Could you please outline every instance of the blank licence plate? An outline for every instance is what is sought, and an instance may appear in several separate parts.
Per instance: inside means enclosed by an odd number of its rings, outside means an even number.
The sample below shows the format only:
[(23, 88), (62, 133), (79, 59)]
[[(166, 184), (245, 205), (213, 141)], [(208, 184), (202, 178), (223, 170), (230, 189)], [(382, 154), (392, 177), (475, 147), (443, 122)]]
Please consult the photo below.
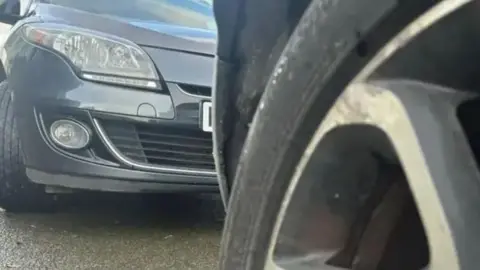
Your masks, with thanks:
[(203, 131), (208, 132), (212, 132), (212, 103), (210, 102), (203, 102), (202, 105), (201, 125)]

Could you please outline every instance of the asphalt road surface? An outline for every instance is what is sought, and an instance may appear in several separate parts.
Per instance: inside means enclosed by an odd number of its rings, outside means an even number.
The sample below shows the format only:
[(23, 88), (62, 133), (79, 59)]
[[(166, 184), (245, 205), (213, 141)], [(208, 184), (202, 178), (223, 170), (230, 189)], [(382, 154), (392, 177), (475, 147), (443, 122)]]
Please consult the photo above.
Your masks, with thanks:
[[(129, 269), (148, 269), (211, 270), (216, 268), (217, 256), (222, 224), (218, 215), (218, 209), (222, 206), (218, 200), (209, 195), (201, 198), (190, 196), (148, 196), (101, 194), (80, 194), (59, 199), (57, 212), (50, 214), (18, 214), (0, 213), (0, 269), (63, 269)], [(217, 207), (217, 215), (213, 213)]]

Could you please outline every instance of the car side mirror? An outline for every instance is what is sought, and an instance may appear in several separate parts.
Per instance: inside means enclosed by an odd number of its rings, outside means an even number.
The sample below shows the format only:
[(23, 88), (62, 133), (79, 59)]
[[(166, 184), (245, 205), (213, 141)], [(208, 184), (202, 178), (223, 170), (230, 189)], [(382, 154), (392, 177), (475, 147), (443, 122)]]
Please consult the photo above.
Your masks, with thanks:
[(2, 23), (9, 24), (13, 25), (14, 24), (22, 18), (20, 15), (20, 1), (18, 0), (0, 0), (0, 22)]

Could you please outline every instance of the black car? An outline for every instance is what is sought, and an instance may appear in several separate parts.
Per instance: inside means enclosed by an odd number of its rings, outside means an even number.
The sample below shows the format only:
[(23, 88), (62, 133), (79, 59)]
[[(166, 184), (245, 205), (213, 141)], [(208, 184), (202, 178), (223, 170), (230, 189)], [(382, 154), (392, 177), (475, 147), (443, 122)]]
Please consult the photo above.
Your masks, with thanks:
[(182, 191), (209, 192), (218, 190), (212, 152), (210, 101), (216, 39), (216, 27), (210, 2), (197, 0), (32, 0), (0, 0), (1, 21), (12, 26), (4, 37), (1, 52), (0, 82), (0, 206), (9, 211), (31, 211), (51, 207), (52, 194), (77, 189), (120, 192), (169, 192)]

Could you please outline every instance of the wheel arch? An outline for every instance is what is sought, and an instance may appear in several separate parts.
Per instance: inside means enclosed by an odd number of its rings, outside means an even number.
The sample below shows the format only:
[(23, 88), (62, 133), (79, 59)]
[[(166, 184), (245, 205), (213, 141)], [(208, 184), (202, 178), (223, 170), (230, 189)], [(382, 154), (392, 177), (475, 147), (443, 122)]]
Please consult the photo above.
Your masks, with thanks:
[(264, 75), (271, 73), (289, 37), (311, 0), (233, 0), (231, 1), (214, 1), (214, 10), (218, 27), (218, 36), (215, 87), (213, 96), (214, 104), (214, 153), (222, 194), (225, 202), (228, 196), (240, 152), (247, 134), (249, 124), (254, 114), (269, 77)]

